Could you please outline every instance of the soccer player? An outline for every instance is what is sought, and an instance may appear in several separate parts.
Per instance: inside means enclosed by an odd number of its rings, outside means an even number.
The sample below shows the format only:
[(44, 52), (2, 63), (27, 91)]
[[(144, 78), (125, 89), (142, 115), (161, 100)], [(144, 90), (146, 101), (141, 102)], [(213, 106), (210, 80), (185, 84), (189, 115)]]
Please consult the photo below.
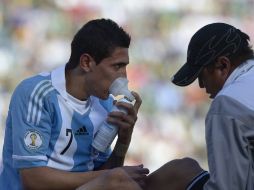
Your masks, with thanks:
[[(112, 20), (106, 19), (96, 19), (88, 22), (77, 32), (71, 44), (71, 53), (69, 61), (65, 64), (49, 72), (44, 72), (24, 80), (16, 88), (11, 99), (6, 126), (3, 154), (2, 170), (0, 174), (0, 189), (7, 190), (36, 189), (62, 189), (74, 189), (108, 172), (110, 168), (122, 167), (131, 139), (133, 128), (137, 119), (137, 113), (142, 101), (138, 94), (133, 91), (136, 101), (134, 106), (124, 103), (117, 103), (117, 106), (127, 109), (127, 114), (120, 112), (111, 112), (113, 104), (113, 99), (109, 92), (110, 85), (117, 77), (127, 77), (126, 68), (129, 63), (128, 49), (130, 44), (130, 36)], [(119, 127), (118, 138), (113, 151), (109, 149), (104, 153), (98, 151), (91, 146), (95, 135), (104, 120)], [(141, 185), (149, 170), (140, 165), (121, 168), (133, 180)]]

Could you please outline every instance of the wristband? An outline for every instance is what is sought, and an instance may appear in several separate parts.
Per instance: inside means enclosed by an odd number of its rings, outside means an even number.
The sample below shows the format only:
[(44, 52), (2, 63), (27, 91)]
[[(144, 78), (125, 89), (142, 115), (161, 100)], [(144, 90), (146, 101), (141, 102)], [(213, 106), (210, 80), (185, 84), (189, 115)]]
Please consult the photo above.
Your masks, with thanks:
[(205, 183), (206, 183), (210, 176), (208, 172), (206, 171), (204, 171), (202, 172), (193, 179), (192, 180), (188, 185), (186, 189), (187, 190), (202, 190)]

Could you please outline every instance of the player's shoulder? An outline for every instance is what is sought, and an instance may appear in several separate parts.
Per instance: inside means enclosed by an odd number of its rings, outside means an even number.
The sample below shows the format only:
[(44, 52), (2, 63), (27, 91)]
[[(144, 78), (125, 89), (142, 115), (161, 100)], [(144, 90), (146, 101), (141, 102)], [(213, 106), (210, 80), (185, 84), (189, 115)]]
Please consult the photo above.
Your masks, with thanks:
[(112, 107), (113, 107), (113, 103), (114, 99), (113, 95), (109, 95), (107, 99), (99, 99), (98, 97), (92, 96), (91, 97), (92, 103), (93, 105), (98, 104), (104, 108), (105, 110), (110, 111), (111, 111)]
[(36, 75), (25, 79), (18, 84), (14, 91), (13, 96), (24, 97), (28, 97), (32, 95), (32, 94), (45, 92), (45, 90), (52, 88), (53, 88), (52, 85), (49, 72), (48, 74), (44, 73), (43, 75), (41, 74)]

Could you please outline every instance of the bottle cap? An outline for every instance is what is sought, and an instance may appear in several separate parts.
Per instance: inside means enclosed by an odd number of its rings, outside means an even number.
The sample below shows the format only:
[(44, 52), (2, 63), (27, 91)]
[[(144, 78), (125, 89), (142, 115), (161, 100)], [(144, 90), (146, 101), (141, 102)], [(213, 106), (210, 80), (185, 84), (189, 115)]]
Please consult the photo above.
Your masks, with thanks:
[(109, 92), (115, 96), (122, 95), (124, 95), (128, 100), (133, 101), (135, 98), (131, 93), (128, 88), (128, 82), (127, 78), (122, 77), (118, 77), (120, 78), (115, 79), (111, 85), (109, 89)]

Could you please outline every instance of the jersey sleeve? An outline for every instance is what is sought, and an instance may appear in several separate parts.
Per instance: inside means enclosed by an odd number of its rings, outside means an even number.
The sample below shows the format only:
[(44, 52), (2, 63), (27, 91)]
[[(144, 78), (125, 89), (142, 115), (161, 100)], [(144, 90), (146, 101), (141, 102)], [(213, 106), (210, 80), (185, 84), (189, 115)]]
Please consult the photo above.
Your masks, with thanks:
[(231, 116), (216, 114), (212, 114), (207, 117), (206, 122), (206, 134), (208, 154), (208, 161), (210, 173), (210, 178), (204, 187), (204, 190), (213, 190), (217, 189), (224, 190), (234, 190), (245, 189), (246, 181), (248, 178), (248, 171), (250, 170), (250, 166), (248, 158), (247, 143), (243, 137), (242, 133), (241, 128), (244, 124), (242, 122)]
[(21, 83), (16, 89), (14, 93), (11, 101), (9, 113), (11, 118), (8, 125), (10, 125), (12, 129), (12, 133), (13, 155), (12, 155), (14, 167), (17, 168), (26, 168), (31, 167), (46, 166), (48, 158), (47, 155), (49, 143), (51, 132), (51, 119), (50, 115), (49, 106), (47, 102), (47, 95), (54, 89), (49, 81), (43, 81), (34, 86), (30, 85), (26, 83)]

